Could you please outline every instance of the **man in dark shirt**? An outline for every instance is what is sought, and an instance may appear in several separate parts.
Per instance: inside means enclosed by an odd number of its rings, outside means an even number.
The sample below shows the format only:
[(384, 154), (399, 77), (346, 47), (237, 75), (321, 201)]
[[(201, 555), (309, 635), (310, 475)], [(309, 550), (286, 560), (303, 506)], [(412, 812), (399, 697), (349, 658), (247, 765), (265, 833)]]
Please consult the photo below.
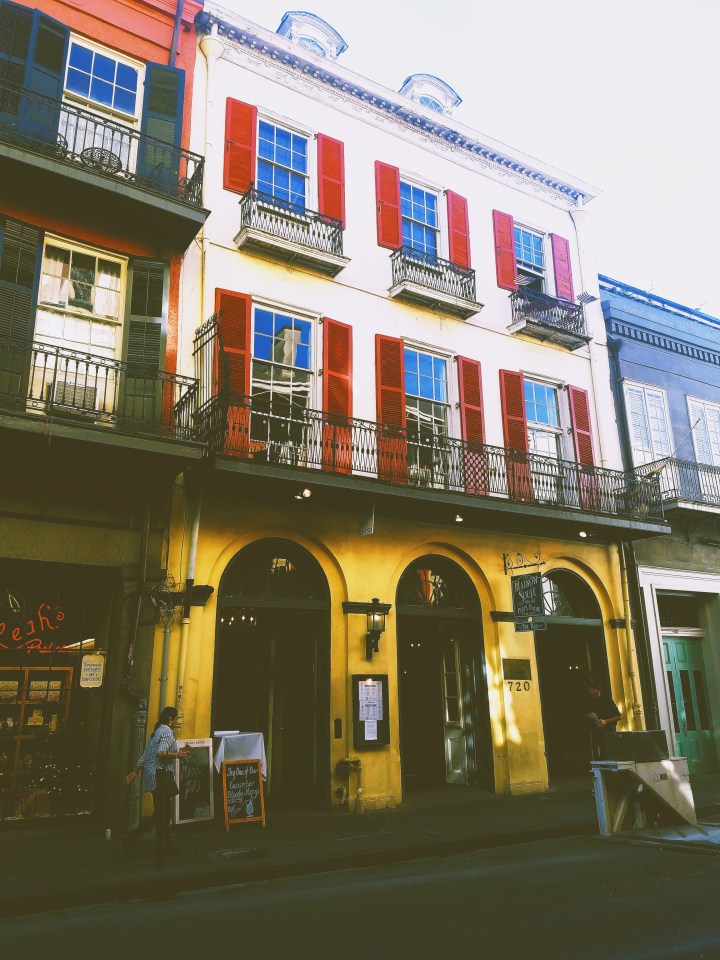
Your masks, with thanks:
[(604, 734), (615, 730), (616, 725), (622, 718), (621, 712), (609, 695), (604, 694), (598, 682), (591, 678), (588, 684), (588, 697), (584, 714), (590, 733), (592, 749), (592, 759), (597, 760), (603, 759), (605, 751)]

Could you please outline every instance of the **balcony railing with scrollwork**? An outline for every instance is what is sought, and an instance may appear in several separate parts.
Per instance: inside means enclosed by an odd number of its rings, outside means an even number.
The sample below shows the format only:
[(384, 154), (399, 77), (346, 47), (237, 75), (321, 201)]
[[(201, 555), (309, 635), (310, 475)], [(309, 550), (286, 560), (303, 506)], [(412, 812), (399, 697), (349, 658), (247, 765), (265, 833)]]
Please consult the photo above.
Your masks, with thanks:
[(635, 468), (639, 476), (654, 476), (658, 478), (662, 498), (664, 502), (675, 501), (714, 507), (720, 510), (720, 467), (708, 464), (674, 458), (667, 458)]
[(334, 472), (372, 479), (388, 484), (430, 489), (483, 498), (500, 498), (519, 503), (573, 509), (580, 513), (601, 514), (649, 521), (662, 519), (660, 492), (656, 478), (644, 480), (633, 473), (626, 473), (448, 437), (434, 437), (425, 441), (409, 429), (293, 406), (288, 396), (269, 401), (267, 393), (253, 398), (224, 392), (208, 398), (201, 408), (200, 429), (212, 452), (264, 464)]
[(0, 83), (0, 140), (95, 173), (134, 185), (146, 191), (179, 200), (197, 207), (202, 206), (202, 192), (204, 160), (201, 156), (141, 133), (121, 124), (65, 103), (7, 83)]
[(54, 420), (90, 427), (113, 428), (120, 433), (185, 441), (195, 441), (198, 400), (198, 382), (193, 378), (145, 367), (141, 364), (109, 359), (42, 343), (27, 344), (10, 340), (0, 340), (0, 408), (27, 415), (43, 415)]
[(258, 231), (288, 242), (310, 248), (317, 251), (335, 256), (343, 256), (343, 240), (342, 221), (283, 201), (255, 189), (250, 189), (240, 199), (240, 228)]
[(411, 248), (404, 245), (391, 254), (392, 272), (392, 283), (394, 287), (404, 283), (411, 283), (438, 293), (454, 297), (472, 303), (476, 303), (476, 287), (474, 270)]
[(511, 294), (512, 314), (512, 324), (529, 321), (553, 330), (574, 336), (580, 339), (589, 340), (582, 305), (554, 298), (542, 293), (521, 287)]

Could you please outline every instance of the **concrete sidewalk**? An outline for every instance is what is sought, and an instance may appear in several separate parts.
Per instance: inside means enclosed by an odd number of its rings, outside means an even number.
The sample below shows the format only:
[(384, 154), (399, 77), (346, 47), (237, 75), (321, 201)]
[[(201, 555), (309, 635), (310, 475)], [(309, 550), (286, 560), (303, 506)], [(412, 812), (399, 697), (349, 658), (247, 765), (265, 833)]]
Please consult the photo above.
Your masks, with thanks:
[[(118, 900), (161, 899), (188, 890), (389, 863), (505, 845), (598, 832), (594, 800), (589, 793), (590, 777), (544, 793), (517, 797), (497, 797), (478, 790), (457, 787), (411, 794), (403, 807), (363, 814), (297, 813), (270, 813), (264, 830), (259, 823), (233, 825), (228, 833), (220, 823), (193, 824), (178, 828), (172, 842), (177, 851), (167, 855), (164, 870), (155, 869), (153, 833), (141, 838), (127, 860), (121, 853), (120, 837), (107, 840), (88, 824), (68, 826), (51, 825), (5, 831), (0, 838), (2, 871), (8, 882), (0, 903), (0, 917)], [(706, 819), (720, 820), (720, 776), (694, 777), (692, 783), (698, 815)]]

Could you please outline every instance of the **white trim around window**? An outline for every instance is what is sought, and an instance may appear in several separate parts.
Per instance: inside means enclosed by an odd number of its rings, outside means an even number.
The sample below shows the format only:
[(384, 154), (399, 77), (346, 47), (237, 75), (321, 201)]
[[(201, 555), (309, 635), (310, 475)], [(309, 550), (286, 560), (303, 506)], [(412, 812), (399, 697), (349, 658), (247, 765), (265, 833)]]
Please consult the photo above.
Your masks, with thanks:
[(670, 456), (673, 449), (672, 433), (665, 391), (657, 387), (629, 380), (623, 380), (623, 393), (628, 426), (632, 459), (635, 466), (657, 461)]
[[(81, 107), (99, 115), (107, 117), (131, 127), (138, 127), (142, 116), (143, 100), (145, 85), (145, 64), (87, 38), (71, 33), (68, 51), (68, 57), (63, 85), (63, 99), (67, 102)], [(137, 87), (134, 112), (115, 108), (74, 90), (68, 89), (69, 75), (72, 70), (71, 55), (73, 44), (83, 47), (95, 54), (99, 54), (112, 60), (137, 72)]]
[(690, 426), (696, 462), (720, 467), (720, 405), (696, 397), (686, 396)]

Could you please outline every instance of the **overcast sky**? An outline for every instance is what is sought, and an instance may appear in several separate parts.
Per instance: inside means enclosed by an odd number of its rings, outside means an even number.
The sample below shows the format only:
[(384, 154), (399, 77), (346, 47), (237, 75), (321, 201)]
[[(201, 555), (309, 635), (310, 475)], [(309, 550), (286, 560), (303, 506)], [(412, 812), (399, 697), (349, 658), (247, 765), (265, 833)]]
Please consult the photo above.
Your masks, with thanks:
[(600, 187), (602, 194), (588, 208), (593, 220), (599, 272), (720, 318), (720, 263), (715, 261), (720, 217), (717, 182), (720, 171), (720, 0), (438, 0), (299, 0), (219, 0), (224, 5), (274, 32), (286, 10), (306, 9), (328, 21), (349, 44), (339, 63), (396, 91), (410, 73), (434, 73), (452, 86), (464, 100), (454, 113), (458, 121)]

